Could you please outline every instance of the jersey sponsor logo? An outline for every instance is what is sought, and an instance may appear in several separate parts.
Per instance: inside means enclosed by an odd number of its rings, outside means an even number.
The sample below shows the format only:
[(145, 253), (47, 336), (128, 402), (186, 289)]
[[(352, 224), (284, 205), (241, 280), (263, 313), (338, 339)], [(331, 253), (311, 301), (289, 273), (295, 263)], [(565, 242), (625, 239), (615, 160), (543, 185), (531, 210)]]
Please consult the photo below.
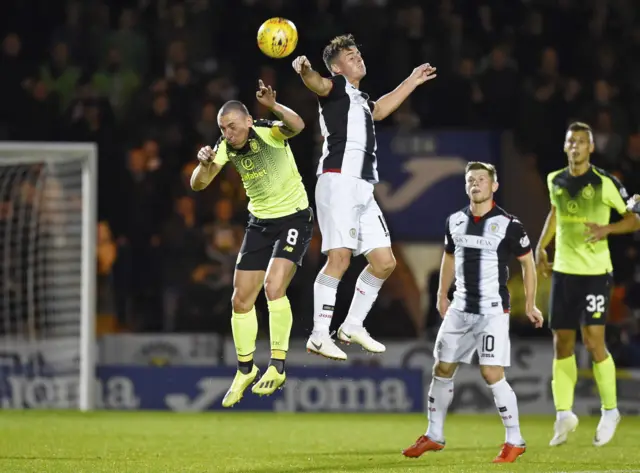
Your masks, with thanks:
[(591, 184), (590, 184), (584, 188), (583, 189), (581, 193), (582, 197), (587, 200), (593, 199), (595, 195), (595, 190)]
[(267, 175), (267, 172), (264, 168), (263, 170), (255, 172), (250, 172), (243, 175), (243, 180), (248, 181), (254, 180), (263, 177)]
[(568, 212), (573, 213), (577, 213), (579, 209), (577, 202), (573, 200), (571, 200), (567, 202), (567, 208)]
[(520, 240), (520, 245), (524, 248), (530, 245), (530, 241), (527, 235), (524, 235)]
[(479, 249), (496, 250), (500, 241), (497, 240), (470, 235), (453, 235), (453, 239), (456, 246), (472, 248)]
[(243, 168), (248, 171), (251, 171), (255, 166), (254, 162), (249, 158), (243, 158), (240, 163)]

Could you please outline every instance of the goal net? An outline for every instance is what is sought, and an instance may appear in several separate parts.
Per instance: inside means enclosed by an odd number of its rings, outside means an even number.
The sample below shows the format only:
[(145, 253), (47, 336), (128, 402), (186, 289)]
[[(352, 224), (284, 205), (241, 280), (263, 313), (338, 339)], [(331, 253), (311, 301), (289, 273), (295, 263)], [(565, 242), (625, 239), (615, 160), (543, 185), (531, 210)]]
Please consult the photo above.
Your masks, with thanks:
[(95, 366), (95, 266), (97, 194), (96, 189), (97, 152), (94, 144), (4, 143), (0, 144), (0, 408), (77, 408), (90, 411), (94, 404)]

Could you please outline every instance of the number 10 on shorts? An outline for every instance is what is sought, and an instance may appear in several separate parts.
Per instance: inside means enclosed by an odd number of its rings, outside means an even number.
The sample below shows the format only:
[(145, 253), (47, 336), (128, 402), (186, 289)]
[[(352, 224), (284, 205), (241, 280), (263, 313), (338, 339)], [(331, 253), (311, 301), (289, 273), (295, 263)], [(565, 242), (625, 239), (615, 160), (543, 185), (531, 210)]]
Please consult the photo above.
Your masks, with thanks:
[(482, 336), (482, 345), (481, 345), (483, 354), (484, 353), (489, 353), (493, 352), (494, 348), (495, 338), (492, 334), (486, 334)]

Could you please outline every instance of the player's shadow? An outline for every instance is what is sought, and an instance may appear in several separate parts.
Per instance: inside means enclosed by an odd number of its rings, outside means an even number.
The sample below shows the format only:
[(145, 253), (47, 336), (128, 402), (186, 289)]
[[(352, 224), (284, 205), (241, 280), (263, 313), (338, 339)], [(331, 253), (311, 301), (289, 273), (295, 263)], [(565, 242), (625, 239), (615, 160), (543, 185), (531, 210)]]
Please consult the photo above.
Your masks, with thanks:
[[(386, 449), (384, 450), (365, 450), (345, 452), (324, 452), (302, 453), (291, 453), (286, 456), (301, 457), (305, 457), (311, 459), (321, 457), (335, 457), (336, 462), (341, 457), (350, 457), (345, 463), (353, 462), (353, 457), (361, 457), (361, 460), (356, 464), (348, 464), (338, 468), (334, 465), (325, 465), (289, 468), (279, 468), (279, 467), (251, 470), (251, 473), (298, 473), (302, 471), (306, 473), (316, 473), (333, 471), (336, 472), (364, 472), (378, 469), (391, 468), (401, 468), (405, 466), (408, 468), (420, 467), (429, 465), (422, 463), (416, 463), (422, 460), (403, 458), (401, 455), (401, 450), (395, 449)], [(491, 447), (484, 447), (480, 448), (474, 447), (455, 448), (456, 452), (495, 452), (497, 448)], [(449, 467), (464, 466), (466, 462), (460, 462), (458, 457), (452, 456), (450, 462), (439, 462), (437, 466)], [(387, 460), (382, 460), (378, 457), (390, 455), (398, 456)], [(430, 454), (426, 454), (422, 459), (423, 461)]]
[[(333, 457), (348, 456), (376, 456), (395, 455), (393, 454), (401, 455), (402, 448), (397, 449), (365, 450), (338, 452), (324, 452), (302, 453), (304, 452), (296, 453), (289, 453), (288, 456), (307, 457), (311, 458), (316, 457), (335, 456)], [(463, 447), (449, 448), (447, 452), (466, 452), (470, 451), (477, 452), (482, 452), (486, 451), (488, 452), (499, 451), (501, 445), (497, 445), (494, 447)]]

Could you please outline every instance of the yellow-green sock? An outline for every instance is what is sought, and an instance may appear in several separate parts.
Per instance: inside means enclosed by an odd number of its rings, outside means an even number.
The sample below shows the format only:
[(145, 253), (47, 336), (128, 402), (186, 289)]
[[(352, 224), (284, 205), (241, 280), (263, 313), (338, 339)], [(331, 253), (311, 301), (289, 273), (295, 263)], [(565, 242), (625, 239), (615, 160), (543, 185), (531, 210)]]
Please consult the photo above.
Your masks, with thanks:
[(290, 334), (293, 319), (289, 299), (285, 296), (276, 300), (268, 301), (270, 333), (271, 348), (272, 352), (276, 352), (280, 351), (284, 352), (288, 351)]
[(254, 306), (250, 311), (244, 314), (240, 314), (233, 312), (231, 321), (233, 338), (239, 362), (247, 362), (252, 360), (256, 347), (256, 342), (258, 327), (257, 315)]
[(614, 360), (610, 354), (606, 359), (598, 363), (593, 363), (593, 372), (600, 395), (602, 408), (606, 410), (615, 409), (617, 404), (616, 370)]
[(574, 393), (577, 380), (577, 366), (574, 354), (571, 357), (553, 360), (553, 367), (552, 390), (556, 411), (568, 411), (572, 410), (574, 399)]

